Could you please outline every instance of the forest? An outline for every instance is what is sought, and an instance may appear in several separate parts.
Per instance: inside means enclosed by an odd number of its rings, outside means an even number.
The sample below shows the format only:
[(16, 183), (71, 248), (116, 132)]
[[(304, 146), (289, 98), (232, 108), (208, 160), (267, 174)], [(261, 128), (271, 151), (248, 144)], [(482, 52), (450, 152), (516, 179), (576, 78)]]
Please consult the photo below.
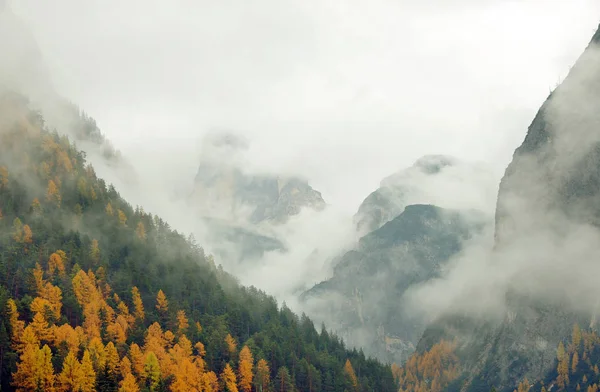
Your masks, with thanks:
[[(307, 316), (297, 316), (284, 304), (278, 305), (274, 298), (253, 287), (243, 287), (217, 264), (192, 237), (175, 231), (164, 220), (126, 202), (113, 186), (98, 177), (82, 151), (68, 138), (47, 127), (42, 114), (30, 108), (27, 98), (15, 93), (5, 93), (0, 98), (0, 310), (0, 387), (2, 391), (325, 391), (394, 391), (398, 389), (391, 368), (365, 356), (362, 351), (348, 348), (341, 339), (321, 325), (318, 331)], [(93, 120), (81, 115), (79, 119), (82, 136), (93, 137), (96, 130)]]

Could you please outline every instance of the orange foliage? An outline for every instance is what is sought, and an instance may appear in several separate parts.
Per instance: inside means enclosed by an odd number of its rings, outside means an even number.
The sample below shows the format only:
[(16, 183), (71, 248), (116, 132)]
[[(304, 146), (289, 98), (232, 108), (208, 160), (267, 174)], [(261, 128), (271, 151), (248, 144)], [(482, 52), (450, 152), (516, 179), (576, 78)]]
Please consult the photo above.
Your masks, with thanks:
[(244, 346), (240, 352), (239, 365), (238, 373), (239, 375), (239, 385), (240, 389), (244, 392), (250, 392), (252, 388), (254, 362), (252, 354), (248, 346)]
[(235, 352), (236, 352), (237, 344), (234, 338), (229, 334), (226, 335), (225, 340), (227, 347), (228, 351), (230, 355), (230, 356), (234, 356)]
[(459, 362), (457, 357), (454, 353), (456, 344), (445, 341), (442, 341), (435, 345), (428, 351), (420, 355), (416, 353), (412, 355), (402, 368), (395, 367), (395, 371), (394, 376), (397, 380), (402, 391), (407, 392), (420, 392), (425, 391), (440, 392), (459, 376)]
[(221, 375), (221, 378), (225, 387), (225, 391), (228, 392), (238, 392), (236, 376), (229, 363), (227, 363)]
[(160, 312), (164, 314), (168, 311), (168, 301), (163, 291), (159, 289), (159, 291), (156, 298), (157, 303), (156, 305), (156, 309)]

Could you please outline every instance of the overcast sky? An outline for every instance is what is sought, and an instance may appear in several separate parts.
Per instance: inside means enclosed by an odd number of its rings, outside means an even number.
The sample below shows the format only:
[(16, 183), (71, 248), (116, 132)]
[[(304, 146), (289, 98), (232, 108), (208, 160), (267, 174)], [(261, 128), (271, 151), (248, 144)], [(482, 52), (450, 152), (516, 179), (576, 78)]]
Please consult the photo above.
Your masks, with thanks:
[(246, 134), (253, 142), (253, 162), (258, 168), (302, 174), (332, 203), (353, 211), (367, 194), (376, 188), (382, 178), (406, 166), (426, 153), (450, 154), (469, 160), (486, 160), (501, 174), (542, 102), (586, 46), (600, 20), (600, 3), (596, 0), (266, 0), (194, 0), (13, 0), (12, 8), (30, 25), (41, 47), (58, 90), (88, 112), (117, 147), (145, 165), (163, 165), (192, 179), (197, 165), (197, 144), (203, 133), (213, 128), (229, 128)]

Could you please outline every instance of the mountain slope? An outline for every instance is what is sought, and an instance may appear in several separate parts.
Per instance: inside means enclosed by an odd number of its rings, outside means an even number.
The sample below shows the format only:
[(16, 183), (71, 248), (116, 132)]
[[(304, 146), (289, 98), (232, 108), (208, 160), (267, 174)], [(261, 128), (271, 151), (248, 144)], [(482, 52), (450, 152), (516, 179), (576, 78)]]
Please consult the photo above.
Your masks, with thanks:
[[(414, 204), (431, 204), (450, 209), (477, 209), (483, 211), (492, 211), (496, 190), (495, 177), (489, 169), (482, 164), (468, 163), (453, 157), (441, 155), (426, 155), (417, 160), (411, 167), (400, 171), (382, 180), (379, 188), (368, 196), (360, 206), (354, 218), (358, 231), (364, 234), (377, 229), (400, 214), (406, 206)], [(451, 195), (462, 195), (458, 198)]]
[[(598, 129), (600, 122), (600, 48), (600, 29), (562, 84), (547, 98), (530, 126), (523, 144), (517, 149), (500, 185), (497, 204), (495, 257), (509, 269), (516, 268), (506, 289), (506, 309), (499, 318), (485, 320), (453, 315), (447, 316), (431, 327), (425, 334), (419, 346), (420, 352), (424, 352), (442, 338), (458, 340), (457, 351), (463, 363), (462, 389), (487, 390), (492, 386), (504, 390), (512, 390), (523, 379), (551, 382), (558, 389), (578, 390), (588, 385), (562, 385), (556, 375), (557, 347), (570, 337), (574, 323), (586, 329), (595, 328), (596, 300), (597, 282), (587, 277), (595, 272), (598, 254), (597, 245), (600, 234), (600, 139)], [(569, 357), (577, 351), (577, 347), (568, 349)], [(591, 388), (597, 376), (588, 383)], [(516, 267), (513, 258), (521, 261)], [(559, 365), (564, 358), (558, 354)]]
[(403, 362), (413, 351), (425, 327), (425, 318), (404, 302), (403, 296), (410, 288), (438, 277), (449, 259), (461, 250), (463, 242), (480, 233), (487, 222), (483, 214), (473, 211), (446, 210), (432, 205), (410, 205), (398, 216), (378, 229), (361, 238), (357, 247), (343, 255), (338, 261), (332, 278), (317, 285), (302, 296), (311, 314), (323, 317), (350, 343), (365, 348), (366, 352), (386, 361)]
[[(17, 94), (3, 94), (0, 100), (0, 261), (0, 308), (8, 310), (0, 320), (0, 365), (2, 390), (11, 390), (11, 380), (21, 386), (32, 380), (48, 387), (51, 382), (65, 386), (69, 379), (50, 377), (64, 371), (66, 364), (84, 369), (92, 386), (99, 390), (114, 390), (118, 382), (138, 383), (153, 390), (190, 390), (186, 385), (196, 382), (180, 372), (184, 364), (189, 369), (202, 369), (202, 377), (227, 373), (230, 366), (238, 368), (238, 351), (233, 342), (249, 346), (256, 360), (267, 359), (270, 379), (291, 386), (287, 389), (341, 391), (345, 389), (391, 391), (395, 388), (389, 369), (355, 351), (348, 351), (340, 340), (323, 330), (318, 334), (308, 317), (299, 318), (284, 306), (279, 310), (274, 299), (255, 289), (240, 287), (233, 277), (222, 271), (197, 245), (171, 229), (166, 222), (126, 203), (112, 186), (107, 186), (85, 162), (84, 155), (64, 138), (43, 128), (43, 116), (27, 107), (26, 99)], [(32, 356), (40, 356), (47, 365), (35, 376), (20, 378), (27, 370)], [(145, 364), (138, 372), (134, 343), (142, 347)], [(144, 304), (146, 316), (129, 317), (139, 313), (140, 303)], [(72, 344), (61, 333), (67, 333), (82, 344)], [(187, 353), (197, 341), (194, 361)], [(232, 380), (224, 375), (222, 381), (213, 380), (222, 386)], [(184, 311), (190, 325), (183, 324), (180, 311)], [(125, 355), (129, 358), (132, 372), (123, 363)], [(182, 331), (189, 331), (187, 340), (182, 338)], [(202, 328), (191, 329), (197, 320)], [(114, 356), (122, 365), (114, 365)], [(140, 298), (132, 289), (139, 288)], [(187, 375), (199, 375), (198, 370)]]

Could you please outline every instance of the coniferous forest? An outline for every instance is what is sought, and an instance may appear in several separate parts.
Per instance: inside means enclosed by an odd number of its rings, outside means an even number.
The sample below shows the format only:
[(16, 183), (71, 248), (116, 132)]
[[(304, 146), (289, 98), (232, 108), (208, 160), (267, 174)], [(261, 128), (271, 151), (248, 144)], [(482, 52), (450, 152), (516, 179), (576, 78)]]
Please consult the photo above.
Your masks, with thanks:
[[(241, 287), (231, 275), (222, 270), (194, 239), (170, 228), (167, 222), (123, 200), (116, 189), (98, 178), (82, 152), (69, 139), (46, 127), (42, 115), (30, 108), (25, 97), (12, 93), (2, 95), (0, 102), (0, 307), (2, 311), (0, 326), (0, 378), (2, 391), (395, 391), (397, 387), (390, 368), (366, 357), (360, 351), (348, 349), (339, 338), (322, 327), (318, 331), (308, 317), (295, 315), (285, 304), (278, 306), (274, 298), (252, 287)], [(91, 120), (82, 117), (82, 125)]]

